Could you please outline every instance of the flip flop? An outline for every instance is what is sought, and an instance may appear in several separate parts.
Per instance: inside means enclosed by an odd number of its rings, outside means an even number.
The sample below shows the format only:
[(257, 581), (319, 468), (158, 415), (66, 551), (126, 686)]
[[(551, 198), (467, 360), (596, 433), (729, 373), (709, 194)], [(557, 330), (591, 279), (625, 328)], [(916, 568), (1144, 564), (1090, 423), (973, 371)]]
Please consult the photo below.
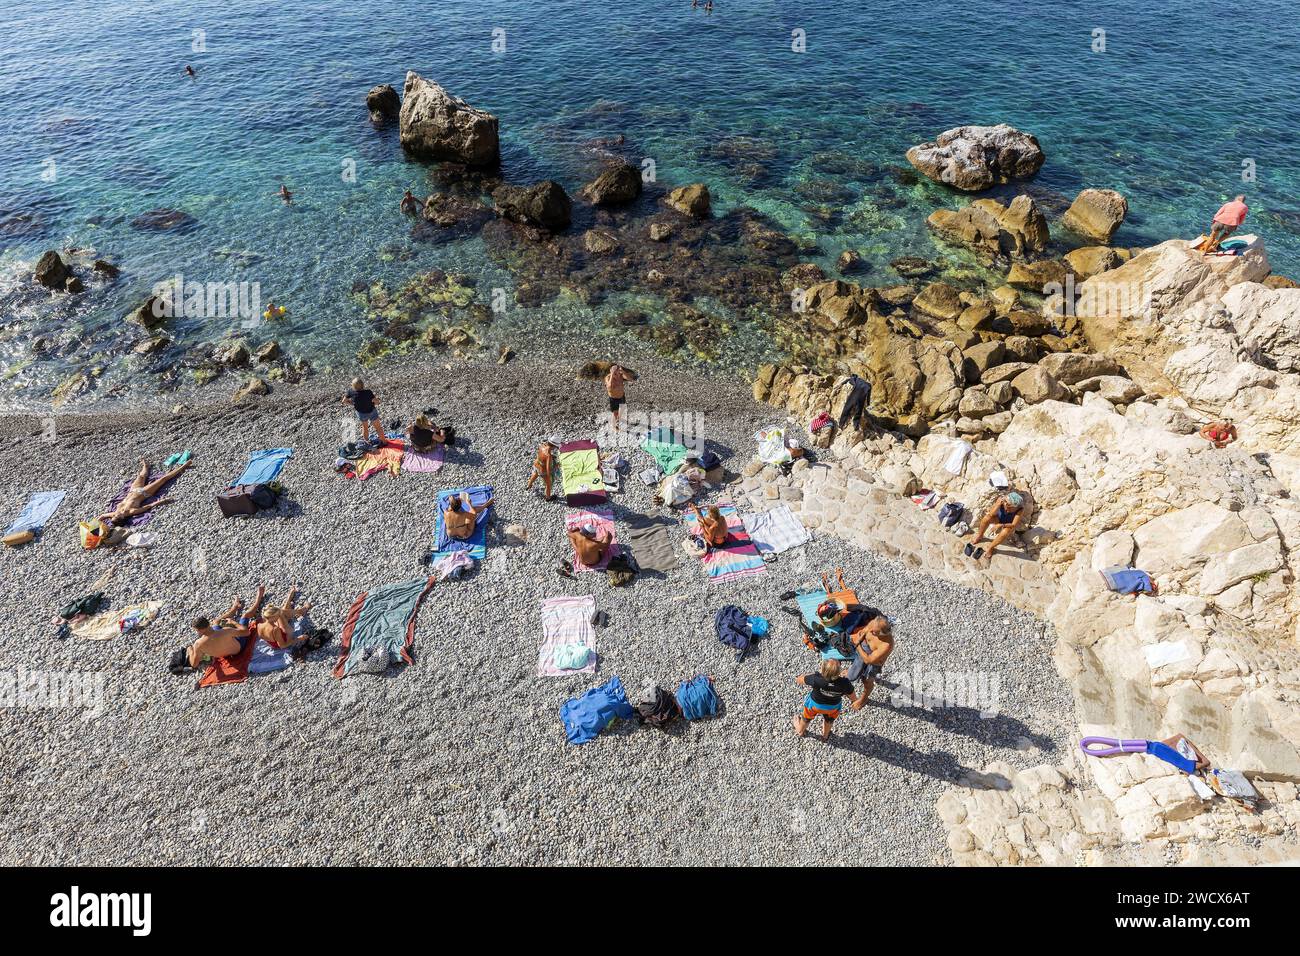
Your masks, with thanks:
[(966, 543), (963, 548), (963, 554), (968, 557), (972, 557), (974, 554), (974, 548), (972, 544)]

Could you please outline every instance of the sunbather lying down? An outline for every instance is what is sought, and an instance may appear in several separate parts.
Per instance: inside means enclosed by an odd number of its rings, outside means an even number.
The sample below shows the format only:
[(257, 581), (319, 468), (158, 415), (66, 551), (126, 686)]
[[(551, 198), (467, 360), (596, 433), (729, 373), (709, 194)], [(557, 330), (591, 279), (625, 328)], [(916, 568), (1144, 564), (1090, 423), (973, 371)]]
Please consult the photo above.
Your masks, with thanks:
[(188, 461), (169, 471), (153, 482), (149, 482), (150, 466), (146, 460), (141, 460), (140, 469), (123, 500), (115, 510), (100, 515), (99, 520), (105, 523), (120, 526), (140, 515), (172, 501), (170, 497), (151, 501), (164, 487), (190, 467), (192, 463)]
[(214, 621), (204, 617), (197, 618), (191, 623), (199, 636), (189, 647), (181, 647), (172, 654), (167, 668), (174, 674), (182, 674), (212, 659), (236, 656), (247, 648), (249, 642), (260, 638), (275, 648), (307, 652), (323, 645), (325, 638), (318, 633), (297, 639), (293, 639), (294, 621), (310, 612), (312, 605), (308, 603), (300, 607), (293, 607), (300, 591), (296, 585), (289, 590), (283, 605), (263, 609), (266, 588), (259, 586), (253, 605), (245, 610), (242, 601), (236, 599), (228, 610)]

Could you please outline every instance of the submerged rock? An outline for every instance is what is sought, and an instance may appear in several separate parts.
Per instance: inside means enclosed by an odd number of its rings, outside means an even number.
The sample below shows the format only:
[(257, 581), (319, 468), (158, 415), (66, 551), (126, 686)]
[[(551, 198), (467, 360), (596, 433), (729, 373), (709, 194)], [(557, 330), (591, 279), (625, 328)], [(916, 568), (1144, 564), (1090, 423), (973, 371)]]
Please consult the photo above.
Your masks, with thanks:
[(390, 84), (382, 84), (371, 88), (366, 97), (366, 103), (370, 119), (374, 123), (388, 122), (399, 118), (401, 107), (401, 101), (395, 89)]
[(935, 141), (920, 144), (907, 150), (907, 159), (914, 167), (933, 181), (947, 184), (964, 191), (979, 191), (1017, 179), (1032, 177), (1042, 166), (1045, 156), (1036, 138), (1007, 124), (993, 126), (964, 126), (948, 130), (938, 136)]
[(528, 186), (501, 185), (492, 192), (492, 199), (502, 216), (512, 221), (556, 232), (566, 229), (571, 223), (572, 201), (562, 187), (551, 179)]
[(71, 274), (66, 264), (56, 250), (47, 250), (39, 259), (36, 264), (33, 277), (41, 285), (54, 290), (62, 290)]
[(408, 72), (404, 83), (404, 96), (400, 111), (400, 141), (404, 149), (413, 156), (434, 160), (452, 160), (474, 167), (498, 165), (500, 158), (497, 116), (473, 107), (449, 93), (436, 83), (424, 79), (414, 72)]
[(193, 216), (183, 211), (169, 208), (160, 208), (145, 212), (132, 219), (130, 225), (137, 230), (146, 231), (170, 231), (187, 229), (196, 225), (197, 221)]

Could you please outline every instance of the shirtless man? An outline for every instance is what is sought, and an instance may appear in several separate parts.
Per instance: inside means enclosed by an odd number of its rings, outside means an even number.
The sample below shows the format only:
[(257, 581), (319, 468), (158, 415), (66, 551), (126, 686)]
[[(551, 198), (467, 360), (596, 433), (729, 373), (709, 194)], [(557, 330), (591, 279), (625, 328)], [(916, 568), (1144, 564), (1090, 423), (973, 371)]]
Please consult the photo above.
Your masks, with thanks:
[(721, 515), (720, 511), (716, 505), (710, 506), (707, 513), (701, 511), (699, 507), (693, 501), (690, 505), (699, 523), (700, 535), (709, 549), (725, 546), (729, 532), (726, 518)]
[(287, 186), (282, 184), (278, 194), (286, 205), (292, 205), (293, 194), (288, 190)]
[(309, 644), (308, 637), (295, 641), (292, 636), (293, 622), (307, 614), (313, 606), (309, 603), (298, 608), (293, 606), (299, 592), (296, 585), (290, 589), (283, 605), (263, 610), (265, 587), (259, 587), (252, 607), (245, 611), (241, 601), (236, 599), (229, 610), (218, 619), (216, 626), (206, 617), (195, 618), (192, 625), (199, 636), (190, 646), (180, 648), (169, 658), (168, 669), (178, 675), (199, 667), (207, 660), (237, 656), (247, 649), (249, 642), (260, 638), (278, 649), (289, 649)]
[(449, 537), (456, 540), (468, 540), (473, 536), (478, 515), (487, 511), (493, 503), (491, 497), (477, 509), (473, 507), (468, 492), (462, 492), (460, 496), (449, 500), (444, 516), (446, 530)]
[(101, 522), (115, 526), (122, 526), (133, 518), (172, 501), (170, 497), (151, 501), (165, 486), (190, 467), (193, 462), (187, 462), (166, 473), (153, 482), (148, 481), (150, 470), (148, 461), (142, 460), (139, 471), (123, 500), (114, 511), (102, 514), (98, 517)]
[(616, 426), (619, 420), (620, 408), (626, 403), (625, 394), (625, 383), (636, 380), (635, 374), (615, 363), (610, 368), (604, 380), (609, 403), (609, 410)]
[(858, 656), (851, 665), (846, 676), (850, 681), (863, 680), (863, 692), (850, 704), (854, 710), (860, 710), (865, 706), (887, 659), (894, 649), (894, 637), (891, 623), (885, 615), (879, 613), (850, 636)]
[(400, 205), (401, 212), (405, 214), (413, 214), (419, 211), (420, 205), (419, 201), (415, 195), (407, 188), (401, 200)]
[(567, 533), (580, 564), (586, 567), (594, 567), (600, 564), (612, 543), (608, 536), (598, 532), (596, 528), (590, 525), (579, 528), (574, 528)]
[(538, 447), (535, 459), (532, 466), (532, 472), (525, 486), (525, 490), (530, 490), (534, 483), (540, 478), (543, 482), (545, 501), (554, 501), (556, 496), (552, 493), (552, 489), (556, 460), (555, 455), (558, 450), (560, 443), (557, 437), (551, 437), (541, 443)]

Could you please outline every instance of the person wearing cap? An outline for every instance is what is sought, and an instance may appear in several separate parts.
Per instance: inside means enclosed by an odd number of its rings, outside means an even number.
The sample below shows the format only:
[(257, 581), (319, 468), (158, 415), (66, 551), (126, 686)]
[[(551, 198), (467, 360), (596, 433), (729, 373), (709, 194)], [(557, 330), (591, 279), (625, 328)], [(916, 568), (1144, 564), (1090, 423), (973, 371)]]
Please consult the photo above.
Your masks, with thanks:
[(598, 566), (604, 558), (611, 544), (610, 537), (599, 532), (593, 524), (588, 523), (580, 527), (576, 527), (568, 531), (568, 536), (580, 564), (588, 568)]
[(525, 486), (525, 490), (530, 490), (535, 482), (540, 478), (543, 483), (545, 501), (555, 501), (555, 496), (552, 491), (556, 460), (555, 456), (560, 445), (559, 437), (552, 436), (539, 444), (532, 467), (532, 472)]
[[(987, 564), (991, 561), (993, 551), (1021, 527), (1024, 516), (1024, 496), (1018, 492), (1011, 491), (1001, 495), (980, 521), (974, 538), (966, 546), (966, 552)], [(986, 547), (980, 553), (975, 550), (985, 540), (985, 536), (991, 533), (993, 536)]]

